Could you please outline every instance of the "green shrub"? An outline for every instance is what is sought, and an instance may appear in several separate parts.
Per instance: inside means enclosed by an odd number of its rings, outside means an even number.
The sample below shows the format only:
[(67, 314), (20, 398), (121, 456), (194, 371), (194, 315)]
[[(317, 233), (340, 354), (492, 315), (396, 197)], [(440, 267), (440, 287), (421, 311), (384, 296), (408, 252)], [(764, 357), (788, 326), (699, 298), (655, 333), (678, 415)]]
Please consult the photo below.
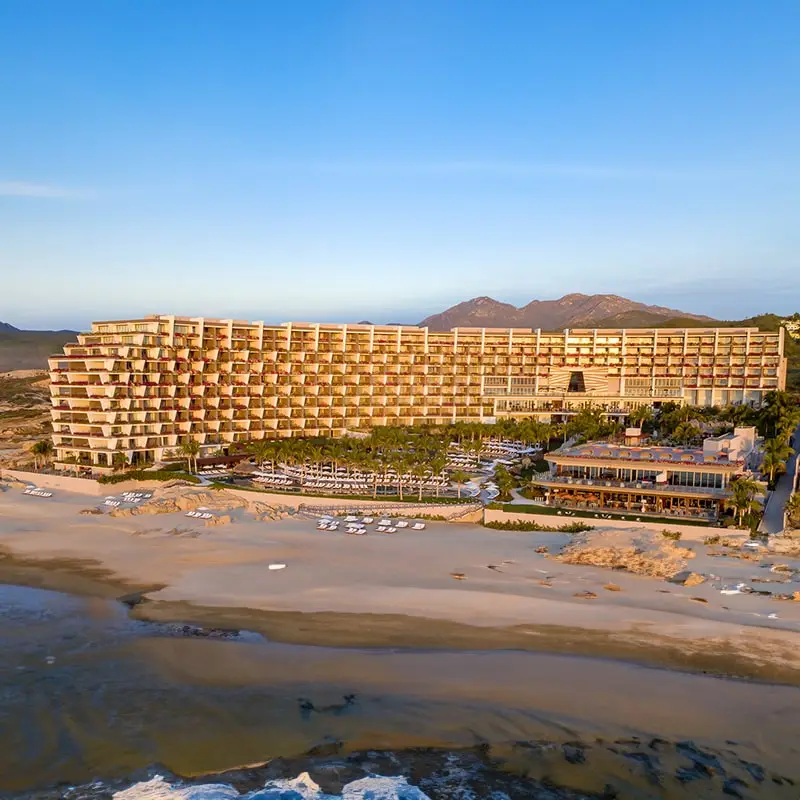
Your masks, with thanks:
[(702, 543), (705, 545), (716, 545), (720, 543), (721, 538), (719, 534), (715, 534), (705, 538)]
[(557, 528), (560, 532), (577, 533), (590, 531), (594, 529), (594, 526), (579, 522), (574, 522)]
[(97, 479), (100, 484), (117, 484), (128, 480), (145, 481), (157, 481), (161, 482), (179, 479), (191, 483), (196, 484), (200, 483), (200, 479), (193, 475), (187, 474), (182, 474), (172, 470), (157, 470), (153, 471), (139, 470), (130, 470), (126, 472), (104, 475)]
[(675, 541), (679, 541), (682, 537), (682, 533), (677, 531), (672, 531), (667, 529), (663, 529), (661, 533), (664, 538)]
[(572, 523), (562, 526), (552, 526), (542, 525), (535, 522), (519, 521), (492, 521), (483, 523), (485, 527), (498, 530), (524, 532), (533, 532), (537, 531), (548, 532), (575, 533), (583, 532), (593, 530), (593, 526), (578, 522)]

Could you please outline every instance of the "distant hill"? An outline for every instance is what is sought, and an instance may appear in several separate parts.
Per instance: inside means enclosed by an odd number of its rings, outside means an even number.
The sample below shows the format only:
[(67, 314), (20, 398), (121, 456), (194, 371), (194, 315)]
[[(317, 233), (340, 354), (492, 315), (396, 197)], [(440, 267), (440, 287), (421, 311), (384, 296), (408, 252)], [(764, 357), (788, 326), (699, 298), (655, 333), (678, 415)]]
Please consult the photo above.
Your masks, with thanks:
[(486, 297), (479, 297), (456, 305), (443, 312), (428, 317), (419, 324), (435, 330), (445, 331), (455, 327), (505, 327), (538, 328), (546, 330), (557, 330), (569, 327), (597, 327), (597, 321), (624, 316), (633, 319), (648, 320), (644, 324), (653, 326), (652, 320), (663, 320), (676, 317), (686, 317), (706, 324), (714, 321), (711, 317), (690, 314), (665, 307), (648, 305), (615, 295), (599, 295), (569, 294), (559, 299), (546, 301), (534, 300), (521, 308)]
[(55, 331), (32, 331), (20, 330), (6, 322), (0, 322), (0, 372), (15, 370), (36, 369), (46, 369), (48, 356), (62, 351), (64, 343), (76, 341), (77, 332), (65, 330)]

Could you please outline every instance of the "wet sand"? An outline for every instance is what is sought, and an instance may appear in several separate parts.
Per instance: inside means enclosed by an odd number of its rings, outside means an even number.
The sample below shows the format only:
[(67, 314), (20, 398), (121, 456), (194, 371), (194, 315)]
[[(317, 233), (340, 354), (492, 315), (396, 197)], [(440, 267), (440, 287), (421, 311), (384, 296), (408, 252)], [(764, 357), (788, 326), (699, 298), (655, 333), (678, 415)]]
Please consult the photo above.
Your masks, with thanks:
[[(700, 799), (732, 796), (725, 788), (736, 788), (741, 798), (795, 800), (800, 752), (795, 734), (800, 689), (715, 678), (590, 658), (522, 652), (458, 652), (311, 647), (267, 642), (251, 636), (231, 640), (176, 637), (161, 625), (130, 620), (117, 603), (0, 585), (0, 731), (0, 794), (50, 786), (36, 798), (108, 797), (107, 780), (120, 787), (165, 771), (188, 777), (225, 773), (200, 782), (221, 781), (255, 789), (271, 776), (294, 776), (307, 769), (330, 789), (362, 772), (408, 776), (435, 800), (469, 796), (493, 797), (492, 791), (509, 788), (510, 798), (535, 797), (534, 781), (547, 785), (550, 800), (574, 796), (551, 787), (569, 787), (603, 797)], [(471, 793), (448, 781), (448, 775), (480, 790)], [(229, 771), (243, 765), (266, 764), (262, 769)], [(89, 784), (85, 788), (64, 790), (64, 782)]]
[[(78, 514), (97, 501), (64, 493), (47, 500), (26, 497), (13, 488), (0, 495), (0, 549), (8, 555), (0, 561), (0, 581), (110, 596), (142, 592), (146, 601), (131, 611), (136, 617), (260, 631), (275, 641), (347, 647), (391, 647), (481, 650), (512, 649), (605, 656), (650, 664), (800, 684), (800, 604), (754, 595), (723, 596), (711, 581), (693, 588), (595, 567), (563, 564), (535, 551), (543, 546), (554, 552), (570, 539), (564, 534), (503, 532), (472, 525), (429, 524), (426, 531), (359, 537), (319, 532), (308, 518), (261, 522), (239, 509), (230, 525), (207, 528), (181, 514), (122, 517)], [(768, 574), (761, 564), (709, 557), (700, 539), (709, 532), (699, 529), (697, 542), (681, 542), (697, 551), (690, 569), (714, 572), (724, 582), (735, 583)], [(287, 563), (285, 571), (268, 571), (268, 563)], [(452, 580), (452, 572), (464, 573), (466, 581)], [(594, 599), (574, 597), (579, 592), (592, 592)], [(604, 589), (612, 581), (620, 591)]]

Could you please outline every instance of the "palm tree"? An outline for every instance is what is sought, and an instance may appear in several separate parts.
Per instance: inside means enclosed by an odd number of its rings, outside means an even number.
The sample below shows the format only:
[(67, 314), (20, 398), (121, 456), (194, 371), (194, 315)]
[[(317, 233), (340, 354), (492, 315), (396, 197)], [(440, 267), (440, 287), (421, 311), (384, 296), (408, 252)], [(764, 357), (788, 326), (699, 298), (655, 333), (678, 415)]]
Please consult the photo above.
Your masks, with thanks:
[(326, 456), (332, 462), (333, 472), (335, 475), (338, 468), (338, 463), (343, 453), (343, 446), (341, 442), (337, 440), (329, 440), (324, 446)]
[(761, 466), (762, 472), (766, 472), (769, 476), (769, 482), (773, 485), (776, 475), (786, 472), (786, 462), (793, 452), (794, 452), (784, 440), (775, 438), (769, 440), (765, 443), (763, 460)]
[(315, 469), (314, 471), (318, 474), (320, 472), (321, 466), (326, 460), (326, 455), (322, 446), (312, 444), (307, 448), (306, 455), (307, 459)]
[(691, 421), (683, 421), (675, 429), (672, 435), (673, 440), (685, 445), (689, 443), (698, 436), (699, 430)]
[(373, 499), (377, 498), (377, 487), (379, 482), (382, 465), (380, 461), (375, 456), (366, 456), (363, 463), (363, 468), (371, 474), (373, 489)]
[(200, 445), (195, 439), (188, 439), (180, 445), (179, 451), (187, 460), (187, 470), (190, 474), (197, 470), (197, 457), (200, 452)]
[[(447, 465), (447, 457), (442, 453), (440, 453), (430, 459), (430, 467), (434, 477), (438, 479), (445, 470)], [(436, 497), (439, 498), (440, 489), (440, 485), (437, 481), (436, 488)]]
[(765, 442), (764, 448), (765, 454), (767, 453), (773, 455), (780, 460), (785, 461), (792, 455), (794, 451), (785, 440), (778, 438), (774, 439), (770, 439)]
[(643, 405), (638, 407), (633, 411), (631, 413), (628, 418), (629, 423), (633, 426), (641, 428), (653, 421), (653, 412), (650, 406)]
[(751, 478), (741, 477), (731, 483), (732, 496), (726, 502), (726, 506), (734, 510), (737, 516), (737, 521), (740, 527), (745, 513), (760, 510), (760, 504), (754, 499), (758, 495), (763, 494), (763, 490), (760, 484)]
[(263, 468), (264, 463), (269, 460), (272, 453), (272, 443), (268, 440), (260, 439), (249, 443), (248, 450), (254, 457), (259, 466)]
[(124, 452), (118, 451), (112, 455), (112, 467), (116, 470), (121, 470), (128, 466), (130, 462), (128, 456)]
[(800, 527), (800, 492), (794, 492), (785, 504), (785, 511), (787, 515), (789, 526), (793, 528), (797, 528)]
[(53, 445), (51, 440), (47, 439), (43, 439), (35, 443), (32, 448), (31, 451), (34, 457), (35, 467), (38, 469), (40, 458), (43, 464), (46, 464), (53, 450)]
[(452, 480), (456, 483), (458, 498), (461, 499), (461, 489), (471, 478), (470, 474), (462, 470), (456, 470), (451, 473)]
[(495, 468), (494, 479), (500, 494), (499, 495), (500, 499), (508, 500), (511, 496), (511, 490), (514, 488), (515, 482), (509, 471), (501, 465)]
[[(762, 435), (776, 437), (781, 428), (796, 427), (797, 423), (797, 409), (793, 399), (786, 391), (773, 391), (766, 394), (759, 416), (759, 431)], [(789, 426), (780, 424), (785, 420), (790, 421)]]
[(413, 476), (418, 479), (419, 483), (418, 488), (418, 499), (421, 503), (423, 495), (423, 487), (424, 481), (428, 474), (428, 469), (423, 461), (417, 461), (412, 464), (410, 471)]
[(393, 453), (390, 459), (390, 463), (397, 473), (397, 480), (399, 499), (403, 501), (403, 477), (409, 466), (409, 462), (407, 456), (403, 453)]
[(761, 468), (762, 472), (768, 474), (770, 487), (774, 487), (776, 477), (786, 472), (787, 467), (785, 462), (769, 452), (766, 452), (761, 463)]

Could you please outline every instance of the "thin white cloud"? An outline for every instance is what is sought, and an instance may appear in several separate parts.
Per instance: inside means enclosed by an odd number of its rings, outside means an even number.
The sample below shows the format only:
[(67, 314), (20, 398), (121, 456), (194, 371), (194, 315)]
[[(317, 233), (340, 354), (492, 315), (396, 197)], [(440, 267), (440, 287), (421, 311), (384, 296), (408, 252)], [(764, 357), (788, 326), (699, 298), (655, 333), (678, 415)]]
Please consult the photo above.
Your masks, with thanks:
[(0, 197), (36, 198), (47, 199), (80, 199), (88, 197), (90, 193), (85, 191), (62, 186), (22, 181), (6, 181), (0, 180)]

